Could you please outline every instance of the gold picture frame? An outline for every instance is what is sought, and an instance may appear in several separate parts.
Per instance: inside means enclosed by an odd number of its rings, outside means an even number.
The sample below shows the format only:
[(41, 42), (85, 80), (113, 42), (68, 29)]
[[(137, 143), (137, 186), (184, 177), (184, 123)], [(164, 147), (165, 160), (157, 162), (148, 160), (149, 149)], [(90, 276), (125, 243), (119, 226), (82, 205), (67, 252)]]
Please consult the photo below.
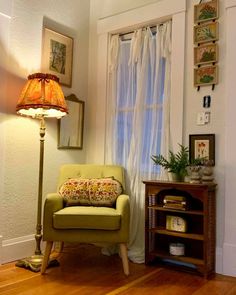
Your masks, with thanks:
[(58, 121), (58, 149), (83, 149), (83, 139), (84, 117), (84, 107), (85, 103), (77, 98), (73, 93), (65, 98), (67, 105), (69, 114)]
[(211, 23), (207, 23), (195, 26), (194, 29), (194, 43), (197, 44), (215, 41), (217, 41), (219, 37), (217, 36), (219, 35), (218, 22), (209, 22)]
[(42, 72), (49, 73), (55, 75), (59, 78), (61, 84), (66, 86), (71, 87), (72, 83), (72, 74), (73, 52), (73, 38), (52, 30), (48, 28), (44, 27), (43, 29), (42, 52), (42, 58), (41, 62)]
[(209, 63), (213, 63), (218, 62), (218, 45), (215, 43), (211, 43), (213, 44), (204, 44), (200, 46), (194, 48), (194, 65), (201, 65)]
[(194, 5), (194, 22), (195, 24), (207, 21), (211, 21), (217, 19), (219, 16), (218, 0), (213, 0), (213, 1), (209, 1), (204, 3), (199, 3), (201, 4)]
[(205, 66), (203, 67), (202, 67), (194, 69), (194, 86), (196, 87), (200, 86), (204, 86), (216, 84), (218, 83), (218, 67), (216, 66)]

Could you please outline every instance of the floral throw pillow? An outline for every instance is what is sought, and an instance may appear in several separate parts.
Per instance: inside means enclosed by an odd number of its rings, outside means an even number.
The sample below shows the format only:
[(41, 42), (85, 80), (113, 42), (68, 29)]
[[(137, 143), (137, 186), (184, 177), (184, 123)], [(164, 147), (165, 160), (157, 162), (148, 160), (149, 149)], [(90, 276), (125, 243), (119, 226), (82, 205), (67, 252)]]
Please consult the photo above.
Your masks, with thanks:
[(60, 187), (59, 192), (63, 198), (65, 202), (66, 206), (80, 205), (95, 206), (103, 206), (110, 207), (114, 206), (117, 198), (123, 191), (122, 186), (120, 182), (116, 180), (111, 178), (93, 179), (85, 179), (80, 178), (76, 179), (69, 179)]

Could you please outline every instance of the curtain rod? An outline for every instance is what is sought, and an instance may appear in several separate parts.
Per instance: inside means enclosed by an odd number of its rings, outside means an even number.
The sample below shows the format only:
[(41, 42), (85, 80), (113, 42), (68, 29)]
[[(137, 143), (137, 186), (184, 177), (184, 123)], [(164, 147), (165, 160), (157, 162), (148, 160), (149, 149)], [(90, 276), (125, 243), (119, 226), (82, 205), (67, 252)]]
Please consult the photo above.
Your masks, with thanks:
[[(131, 31), (124, 33), (119, 34), (120, 37), (134, 33), (135, 30), (134, 30), (132, 31)], [(151, 26), (150, 28), (151, 30), (157, 27), (155, 26)], [(162, 23), (158, 25), (162, 26), (164, 24)], [(146, 27), (141, 28), (143, 29)]]

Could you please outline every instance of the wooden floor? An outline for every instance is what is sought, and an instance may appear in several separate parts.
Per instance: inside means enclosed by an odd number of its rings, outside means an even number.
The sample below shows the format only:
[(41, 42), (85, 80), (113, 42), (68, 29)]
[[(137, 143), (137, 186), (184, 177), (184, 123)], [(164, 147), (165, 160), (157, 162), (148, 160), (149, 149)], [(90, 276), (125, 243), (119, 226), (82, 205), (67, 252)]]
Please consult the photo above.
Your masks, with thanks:
[(48, 269), (46, 274), (42, 276), (38, 273), (34, 273), (28, 270), (21, 268), (15, 267), (14, 263), (7, 264), (0, 267), (0, 294), (3, 295), (15, 294), (20, 295), (70, 295), (74, 294), (83, 295), (104, 295), (127, 294), (144, 295), (148, 294), (169, 295), (236, 295), (236, 278), (217, 275), (209, 281), (196, 275), (173, 270), (169, 268), (130, 263), (131, 276), (127, 277), (123, 276), (121, 260), (117, 254), (109, 257), (101, 254), (100, 249), (94, 246), (86, 245), (79, 246), (66, 246), (60, 259), (60, 266)]

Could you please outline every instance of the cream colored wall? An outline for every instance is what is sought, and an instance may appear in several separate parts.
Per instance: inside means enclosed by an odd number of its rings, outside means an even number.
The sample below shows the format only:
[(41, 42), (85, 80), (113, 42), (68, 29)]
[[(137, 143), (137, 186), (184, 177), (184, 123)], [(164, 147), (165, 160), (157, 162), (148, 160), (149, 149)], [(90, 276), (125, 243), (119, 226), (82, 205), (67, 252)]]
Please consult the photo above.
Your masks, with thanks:
[[(19, 117), (15, 113), (15, 107), (17, 100), (28, 74), (40, 71), (42, 35), (42, 28), (44, 23), (61, 32), (74, 37), (74, 55), (72, 88), (62, 87), (65, 95), (74, 93), (82, 100), (87, 100), (88, 55), (89, 15), (89, 1), (79, 0), (50, 0), (12, 0), (12, 8), (8, 39), (9, 48), (6, 47), (6, 43), (1, 42), (1, 51), (7, 53), (8, 59), (8, 69), (2, 61), (1, 78), (7, 79), (7, 90), (0, 104), (1, 132), (0, 147), (1, 155), (0, 159), (1, 195), (1, 216), (0, 233), (3, 237), (3, 243), (12, 239), (35, 234), (39, 156), (39, 124), (36, 120)], [(83, 150), (57, 150), (57, 119), (48, 119), (46, 123), (45, 158), (44, 171), (44, 193), (55, 191), (59, 166), (64, 163), (85, 163), (86, 145)], [(5, 0), (0, 0), (0, 13), (3, 13), (2, 7), (11, 1)], [(3, 33), (0, 28), (0, 40), (4, 37)], [(2, 101), (7, 102), (7, 109), (3, 106)], [(0, 14), (0, 21), (5, 18)]]

